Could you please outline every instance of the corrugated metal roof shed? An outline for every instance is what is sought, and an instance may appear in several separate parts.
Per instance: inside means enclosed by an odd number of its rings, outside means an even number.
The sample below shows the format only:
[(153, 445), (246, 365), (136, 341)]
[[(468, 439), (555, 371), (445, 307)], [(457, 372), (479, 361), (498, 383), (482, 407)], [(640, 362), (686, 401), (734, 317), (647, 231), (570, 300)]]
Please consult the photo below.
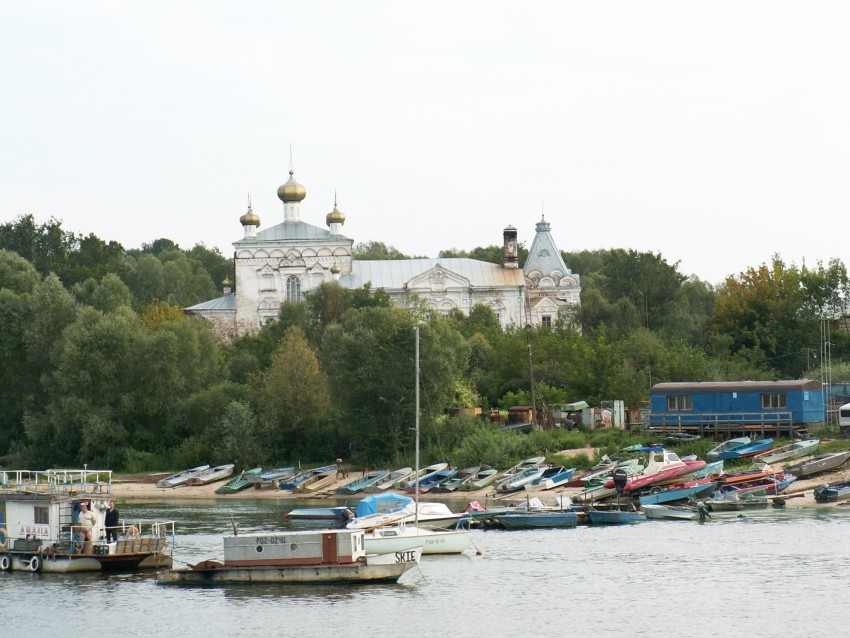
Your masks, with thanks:
[(733, 392), (768, 392), (802, 390), (813, 390), (820, 391), (822, 387), (820, 381), (805, 379), (798, 380), (756, 381), (721, 382), (667, 382), (654, 385), (651, 390), (651, 394), (668, 394), (678, 392), (697, 392), (710, 393)]

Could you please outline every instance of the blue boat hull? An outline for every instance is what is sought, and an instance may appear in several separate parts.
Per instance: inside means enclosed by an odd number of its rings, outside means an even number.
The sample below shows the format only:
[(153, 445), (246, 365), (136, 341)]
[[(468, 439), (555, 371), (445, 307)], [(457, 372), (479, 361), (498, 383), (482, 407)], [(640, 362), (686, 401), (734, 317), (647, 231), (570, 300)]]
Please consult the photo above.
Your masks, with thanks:
[(576, 512), (567, 511), (559, 512), (521, 513), (510, 513), (493, 516), (495, 521), (507, 529), (530, 529), (553, 528), (573, 527), (577, 526), (578, 520), (578, 516)]
[(591, 525), (627, 524), (641, 522), (646, 520), (645, 514), (641, 512), (621, 511), (612, 510), (608, 511), (604, 510), (589, 510), (588, 515), (589, 521)]

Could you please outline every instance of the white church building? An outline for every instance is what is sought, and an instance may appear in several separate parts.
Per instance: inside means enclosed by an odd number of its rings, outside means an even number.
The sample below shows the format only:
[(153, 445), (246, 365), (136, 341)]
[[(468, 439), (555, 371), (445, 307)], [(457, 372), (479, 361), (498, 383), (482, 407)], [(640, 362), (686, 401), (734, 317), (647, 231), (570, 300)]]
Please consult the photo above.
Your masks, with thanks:
[(523, 270), (519, 268), (516, 228), (509, 226), (503, 230), (503, 261), (499, 264), (466, 258), (387, 260), (357, 260), (352, 257), (354, 241), (341, 233), (346, 217), (336, 206), (326, 216), (324, 229), (301, 220), (301, 208), (307, 192), (290, 171), (289, 180), (278, 188), (277, 194), (283, 203), (283, 220), (260, 232), (260, 219), (249, 203), (247, 212), (238, 219), (243, 227), (243, 237), (234, 243), (235, 283), (225, 279), (223, 296), (184, 309), (185, 314), (210, 320), (220, 341), (231, 341), (236, 337), (257, 332), (264, 323), (277, 317), (283, 302), (299, 302), (323, 284), (334, 281), (349, 289), (361, 288), (367, 284), (372, 292), (383, 288), (395, 305), (406, 307), (417, 297), (442, 315), (459, 308), (466, 315), (475, 304), (484, 304), (492, 309), (502, 325), (554, 325), (559, 313), (577, 309), (580, 304), (580, 278), (567, 268), (550, 233), (550, 225), (543, 217), (536, 225), (536, 232)]

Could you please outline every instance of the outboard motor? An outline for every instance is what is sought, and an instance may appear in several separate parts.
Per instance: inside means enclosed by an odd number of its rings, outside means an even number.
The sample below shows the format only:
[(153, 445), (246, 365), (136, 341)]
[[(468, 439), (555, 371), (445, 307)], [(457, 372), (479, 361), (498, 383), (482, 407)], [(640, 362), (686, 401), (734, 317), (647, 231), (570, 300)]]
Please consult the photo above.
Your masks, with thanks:
[(623, 468), (619, 468), (614, 471), (612, 476), (614, 484), (618, 497), (624, 495), (625, 491), (625, 487), (628, 481), (628, 472)]

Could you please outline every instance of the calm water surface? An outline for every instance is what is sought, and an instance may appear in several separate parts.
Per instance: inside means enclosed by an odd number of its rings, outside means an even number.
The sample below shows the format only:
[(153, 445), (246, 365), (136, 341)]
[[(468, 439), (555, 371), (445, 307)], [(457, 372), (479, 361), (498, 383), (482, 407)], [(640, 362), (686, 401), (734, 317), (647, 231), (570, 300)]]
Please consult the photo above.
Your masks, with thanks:
[[(358, 637), (363, 636), (529, 636), (537, 634), (572, 636), (753, 636), (850, 636), (847, 611), (850, 607), (850, 510), (841, 508), (750, 511), (742, 519), (730, 513), (703, 525), (693, 522), (648, 522), (630, 526), (518, 532), (472, 531), (476, 548), (461, 556), (427, 557), (395, 585), (331, 586), (293, 586), (249, 585), (196, 588), (155, 586), (152, 573), (104, 576), (99, 574), (55, 575), (0, 573), (0, 637), (97, 636), (238, 636)], [(284, 529), (283, 514), (292, 507), (317, 504), (242, 500), (213, 503), (122, 505), (122, 516), (171, 518), (179, 522), (175, 558), (190, 563), (221, 555), (221, 538), (235, 523), (242, 532)]]

